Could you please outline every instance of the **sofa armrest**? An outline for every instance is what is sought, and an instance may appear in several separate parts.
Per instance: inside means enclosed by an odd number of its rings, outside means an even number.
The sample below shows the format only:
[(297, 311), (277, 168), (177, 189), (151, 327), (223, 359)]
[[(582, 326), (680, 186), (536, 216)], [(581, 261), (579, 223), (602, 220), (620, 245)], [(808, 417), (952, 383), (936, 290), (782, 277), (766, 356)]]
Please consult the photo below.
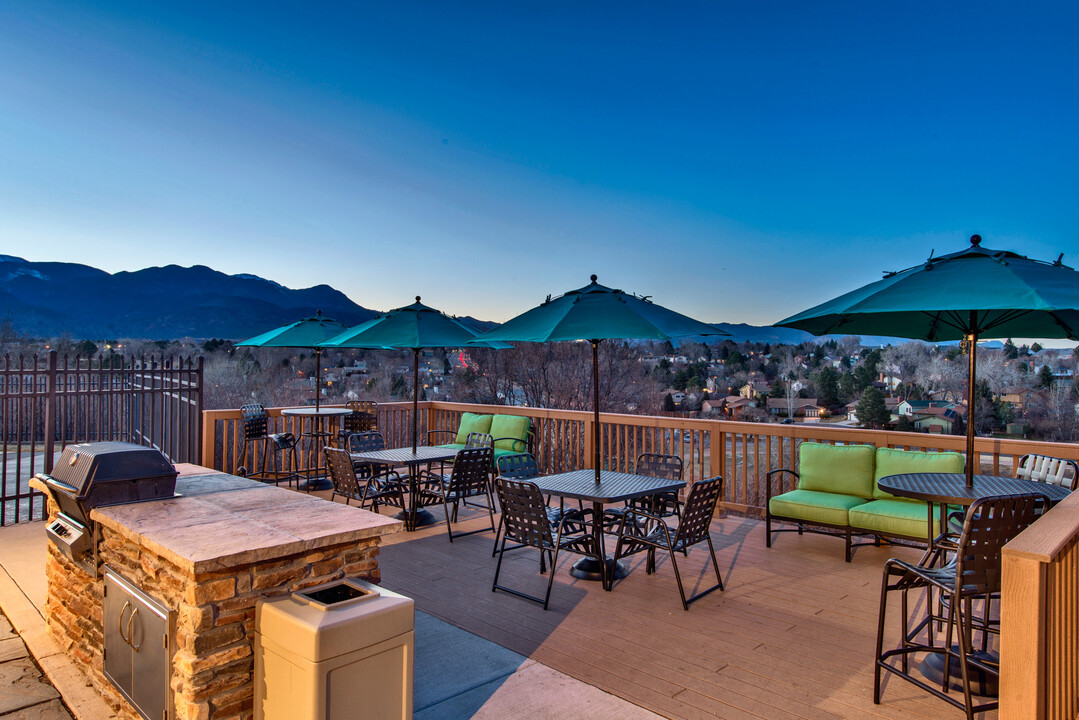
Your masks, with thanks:
[(444, 429), (440, 430), (431, 430), (427, 431), (428, 437), (428, 443), (432, 443), (432, 436), (443, 435), (449, 435), (451, 439), (449, 442), (453, 443), (457, 436), (457, 431), (451, 430), (447, 430)]
[(494, 438), (492, 445), (501, 441), (512, 441), (513, 445), (512, 452), (524, 453), (528, 451), (528, 442), (517, 437), (502, 437), (500, 438)]
[(787, 468), (781, 468), (775, 470), (769, 471), (766, 476), (766, 497), (769, 501), (772, 497), (772, 476), (781, 473), (787, 473), (794, 476), (796, 480), (800, 478), (799, 474), (794, 470)]

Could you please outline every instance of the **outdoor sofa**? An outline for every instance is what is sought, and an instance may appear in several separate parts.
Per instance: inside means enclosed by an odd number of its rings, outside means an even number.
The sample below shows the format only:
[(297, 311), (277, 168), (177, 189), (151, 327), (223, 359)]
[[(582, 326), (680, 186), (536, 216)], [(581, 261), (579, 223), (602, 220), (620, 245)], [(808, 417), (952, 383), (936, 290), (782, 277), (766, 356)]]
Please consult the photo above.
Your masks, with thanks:
[[(774, 532), (795, 531), (836, 535), (845, 538), (845, 561), (851, 562), (852, 535), (872, 535), (876, 544), (882, 538), (895, 538), (925, 543), (929, 535), (929, 515), (925, 501), (897, 497), (881, 490), (876, 483), (880, 478), (896, 474), (923, 472), (962, 473), (965, 466), (961, 453), (909, 451), (865, 445), (833, 445), (805, 442), (799, 448), (798, 471), (784, 468), (768, 472), (766, 516), (766, 545), (771, 548), (773, 519), (792, 522), (798, 527), (781, 529)], [(783, 473), (791, 474), (798, 480), (797, 489), (772, 497), (772, 476)], [(940, 531), (935, 508), (932, 517), (934, 536)]]
[(492, 436), (495, 463), (501, 456), (531, 452), (532, 427), (530, 418), (523, 416), (496, 414), (481, 414), (466, 412), (461, 415), (458, 430), (432, 430), (428, 432), (429, 443), (434, 438), (440, 436), (451, 436), (454, 441), (437, 446), (460, 450), (467, 447), (466, 440), (470, 434), (477, 433)]

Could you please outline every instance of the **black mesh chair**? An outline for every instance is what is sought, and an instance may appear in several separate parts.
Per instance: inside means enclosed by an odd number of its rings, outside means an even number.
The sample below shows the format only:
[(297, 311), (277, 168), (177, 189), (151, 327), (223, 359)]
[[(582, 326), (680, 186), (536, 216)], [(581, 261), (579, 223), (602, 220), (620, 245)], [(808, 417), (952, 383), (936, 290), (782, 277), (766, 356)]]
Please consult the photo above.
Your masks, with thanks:
[[(283, 481), (291, 484), (298, 476), (296, 450), (297, 442), (293, 434), (289, 432), (269, 434), (268, 429), (268, 414), (261, 404), (248, 404), (241, 407), (241, 416), (242, 446), (236, 474), (265, 482), (271, 482), (278, 484)], [(259, 447), (260, 468), (257, 472), (246, 466), (249, 450), (252, 445)], [(273, 456), (273, 470), (266, 470), (267, 458)], [(282, 460), (288, 461), (283, 470)]]
[[(530, 452), (510, 455), (504, 455), (496, 460), (496, 472), (497, 476), (510, 479), (523, 480), (540, 476), (538, 464), (534, 456)], [(549, 507), (549, 498), (545, 498), (545, 503), (549, 521), (552, 526), (558, 526), (564, 515), (569, 514), (574, 531), (579, 531), (580, 510), (571, 509), (567, 512), (561, 502), (558, 508)], [(504, 521), (500, 515), (492, 556), (497, 555)]]
[(354, 434), (377, 431), (378, 427), (377, 416), (377, 403), (372, 401), (347, 401), (344, 406), (352, 412), (342, 417), (342, 424), (338, 432), (338, 441), (343, 447), (347, 442), (348, 437)]
[[(724, 587), (709, 530), (716, 506), (723, 493), (723, 477), (717, 476), (711, 479), (696, 481), (691, 487), (677, 527), (672, 529), (658, 516), (630, 507), (623, 517), (615, 552), (615, 563), (622, 557), (643, 551), (647, 551), (646, 570), (648, 574), (655, 572), (655, 550), (666, 550), (670, 557), (684, 609), (688, 611), (690, 604), (717, 589), (723, 591)], [(712, 564), (717, 580), (716, 584), (687, 599), (675, 556), (676, 551), (687, 554), (688, 549), (701, 542), (707, 542)]]
[[(386, 446), (385, 439), (381, 433), (374, 431), (351, 434), (346, 441), (346, 449), (349, 454), (384, 450)], [(365, 477), (383, 474), (391, 470), (391, 466), (362, 460), (354, 460), (353, 465), (358, 475)]]
[(323, 448), (327, 465), (333, 485), (331, 502), (339, 495), (343, 496), (349, 506), (354, 498), (362, 509), (369, 502), (372, 511), (377, 513), (380, 504), (405, 509), (404, 485), (396, 472), (391, 470), (379, 475), (358, 476), (355, 470), (349, 453), (345, 450), (328, 446)]
[[(460, 505), (465, 504), (486, 509), (490, 518), (490, 530), (495, 531), (493, 499), (489, 480), (493, 461), (493, 448), (489, 447), (463, 449), (457, 452), (450, 475), (444, 476), (427, 471), (420, 471), (417, 479), (420, 483), (412, 500), (413, 507), (417, 508), (442, 503), (446, 515), (447, 531), (451, 542), (458, 537), (484, 532), (486, 528), (454, 534), (451, 522), (456, 522)], [(486, 497), (486, 505), (470, 502), (469, 498)], [(452, 516), (448, 507), (453, 504)]]
[[(1048, 506), (1049, 498), (1033, 491), (1022, 495), (985, 497), (974, 502), (968, 509), (954, 559), (942, 567), (925, 567), (894, 559), (887, 560), (884, 567), (878, 621), (874, 675), (874, 703), (880, 703), (882, 671), (890, 672), (965, 711), (969, 720), (977, 713), (997, 708), (996, 700), (974, 705), (973, 673), (977, 672), (999, 679), (999, 662), (991, 653), (974, 651), (974, 632), (985, 634), (999, 632), (995, 625), (981, 621), (974, 609), (974, 600), (984, 601), (1001, 590), (1001, 550), (1005, 544), (1033, 523)], [(912, 653), (943, 654), (944, 666), (939, 687), (911, 674), (909, 665)], [(882, 646), (888, 596), (895, 592), (901, 593), (901, 639), (899, 647), (885, 651)], [(908, 595), (911, 590), (925, 591), (925, 608), (932, 608), (911, 628)], [(961, 669), (963, 700), (947, 694), (951, 681), (953, 661)], [(945, 622), (947, 630), (941, 644), (933, 627)], [(897, 657), (901, 660), (898, 667), (888, 661)], [(934, 591), (939, 602), (933, 602)]]
[[(632, 508), (657, 517), (680, 517), (681, 509), (681, 502), (677, 492), (666, 492), (631, 500), (626, 506), (605, 509), (604, 514), (605, 531), (612, 533), (618, 532), (623, 518), (627, 511)], [(634, 465), (635, 474), (679, 480), (683, 477), (683, 459), (675, 455), (651, 453), (642, 453), (637, 458)]]
[[(551, 522), (546, 503), (536, 484), (523, 480), (516, 480), (498, 476), (495, 481), (496, 492), (501, 506), (504, 532), (500, 543), (492, 591), (501, 590), (541, 604), (547, 610), (559, 553), (563, 550), (594, 557), (601, 557), (600, 547), (592, 533), (587, 531), (589, 523), (595, 520), (592, 509), (581, 510), (574, 519), (565, 514), (557, 524)], [(540, 573), (546, 572), (545, 556), (550, 555), (550, 569), (545, 596), (541, 598), (499, 584), (498, 580), (505, 552), (524, 547), (534, 547), (540, 550)], [(606, 581), (607, 563), (601, 563), (605, 587)], [(506, 548), (507, 542), (516, 543)]]

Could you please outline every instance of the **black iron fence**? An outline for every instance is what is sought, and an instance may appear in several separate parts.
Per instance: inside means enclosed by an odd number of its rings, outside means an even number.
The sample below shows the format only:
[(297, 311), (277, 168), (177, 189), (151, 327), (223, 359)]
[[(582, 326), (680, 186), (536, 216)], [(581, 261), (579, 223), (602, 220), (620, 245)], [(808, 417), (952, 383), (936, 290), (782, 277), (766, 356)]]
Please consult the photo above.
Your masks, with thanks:
[(0, 363), (0, 433), (2, 437), (3, 464), (0, 474), (0, 525), (44, 518), (42, 495), (30, 489), (27, 481), (37, 472), (51, 472), (56, 457), (66, 444), (95, 441), (126, 441), (158, 448), (174, 462), (199, 462), (201, 450), (203, 358), (139, 358), (109, 355), (92, 358), (60, 356), (53, 350), (43, 357), (4, 357)]

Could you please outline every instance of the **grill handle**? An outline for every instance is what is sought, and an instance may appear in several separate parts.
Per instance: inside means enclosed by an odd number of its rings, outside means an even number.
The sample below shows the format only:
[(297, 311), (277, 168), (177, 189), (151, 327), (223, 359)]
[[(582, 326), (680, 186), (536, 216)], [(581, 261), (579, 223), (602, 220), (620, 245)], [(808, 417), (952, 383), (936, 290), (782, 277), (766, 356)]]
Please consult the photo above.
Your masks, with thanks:
[(57, 488), (71, 495), (77, 495), (79, 491), (78, 488), (74, 487), (55, 478), (47, 474), (41, 473), (37, 477), (51, 487)]

